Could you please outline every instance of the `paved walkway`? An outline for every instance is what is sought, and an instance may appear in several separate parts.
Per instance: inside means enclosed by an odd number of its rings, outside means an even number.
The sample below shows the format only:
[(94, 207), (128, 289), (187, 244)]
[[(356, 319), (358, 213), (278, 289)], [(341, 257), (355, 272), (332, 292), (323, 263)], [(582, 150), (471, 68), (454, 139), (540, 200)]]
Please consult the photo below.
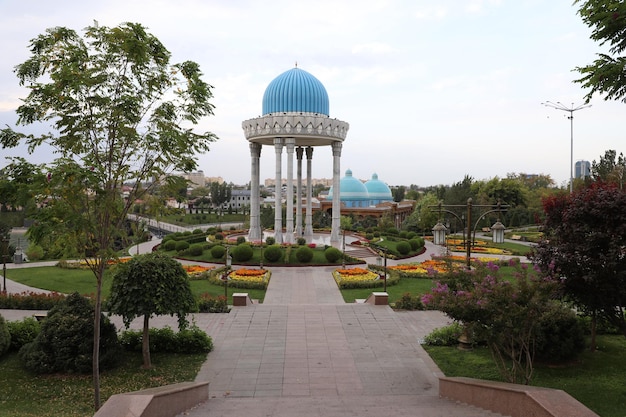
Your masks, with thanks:
[[(213, 338), (215, 347), (197, 375), (196, 381), (209, 381), (209, 400), (182, 415), (190, 417), (267, 417), (329, 417), (350, 416), (483, 417), (497, 414), (438, 398), (438, 376), (443, 375), (420, 345), (420, 340), (433, 329), (448, 324), (449, 320), (441, 313), (433, 311), (397, 312), (388, 307), (363, 304), (345, 304), (333, 280), (330, 267), (301, 267), (297, 268), (272, 268), (272, 278), (263, 303), (247, 307), (234, 307), (229, 314), (194, 314), (193, 321)], [(153, 327), (176, 326), (175, 318), (156, 317), (150, 320)], [(7, 320), (15, 320), (27, 313), (11, 310), (0, 310)], [(420, 258), (429, 258), (435, 248), (429, 246), (429, 251)], [(136, 320), (131, 327), (141, 328), (141, 320)], [(122, 327), (121, 318), (113, 317), (117, 326)], [(16, 283), (9, 283), (10, 291)], [(377, 263), (375, 257), (368, 262)]]

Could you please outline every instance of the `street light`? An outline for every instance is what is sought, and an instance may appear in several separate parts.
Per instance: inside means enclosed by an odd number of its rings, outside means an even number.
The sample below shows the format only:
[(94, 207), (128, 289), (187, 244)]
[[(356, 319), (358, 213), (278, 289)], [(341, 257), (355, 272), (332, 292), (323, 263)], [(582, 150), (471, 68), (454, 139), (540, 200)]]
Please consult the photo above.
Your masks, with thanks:
[(3, 292), (7, 294), (6, 275), (6, 260), (8, 256), (8, 245), (9, 241), (7, 238), (3, 238), (2, 241), (2, 248), (3, 270)]
[(573, 144), (573, 126), (574, 112), (581, 110), (592, 106), (589, 104), (574, 106), (574, 103), (571, 104), (571, 108), (566, 106), (560, 102), (553, 102), (547, 101), (540, 104), (549, 107), (559, 110), (564, 111), (569, 113), (568, 119), (570, 120), (570, 185), (570, 193), (574, 192), (573, 191), (573, 173), (574, 169)]
[[(472, 198), (468, 198), (466, 205), (445, 205), (441, 204), (428, 206), (432, 211), (436, 208), (441, 219), (441, 211), (452, 215), (462, 222), (464, 230), (467, 230), (467, 239), (464, 238), (466, 257), (466, 265), (467, 269), (471, 269), (471, 247), (475, 240), (476, 229), (480, 221), (487, 215), (491, 213), (498, 212), (498, 221), (492, 227), (494, 243), (502, 243), (504, 240), (504, 233), (505, 227), (500, 221), (499, 214), (510, 206), (503, 205), (499, 201), (493, 209), (494, 205), (476, 205), (472, 203)], [(473, 227), (473, 236), (472, 233), (472, 207), (488, 210), (478, 217)], [(466, 208), (466, 216), (460, 216), (449, 209), (452, 208)], [(445, 229), (445, 225), (441, 224), (441, 228)], [(433, 233), (435, 233), (436, 225), (433, 229)], [(444, 231), (444, 241), (445, 239), (445, 230)]]
[(227, 303), (228, 299), (228, 290), (227, 292), (228, 286), (227, 288), (228, 282), (228, 276), (232, 263), (232, 258), (230, 257), (229, 250), (229, 246), (226, 246), (226, 252), (225, 259), (226, 271), (223, 276), (224, 284), (224, 295)]

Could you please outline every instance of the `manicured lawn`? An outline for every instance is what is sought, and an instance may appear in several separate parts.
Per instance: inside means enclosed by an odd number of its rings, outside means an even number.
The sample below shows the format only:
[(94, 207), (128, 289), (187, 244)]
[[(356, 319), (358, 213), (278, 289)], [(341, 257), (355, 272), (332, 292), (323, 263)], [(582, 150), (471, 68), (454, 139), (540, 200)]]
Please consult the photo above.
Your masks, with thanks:
[[(403, 278), (397, 285), (387, 286), (387, 292), (389, 296), (389, 303), (395, 303), (404, 294), (409, 293), (412, 295), (420, 295), (429, 291), (433, 286), (433, 280), (428, 278)], [(378, 288), (354, 289), (345, 289), (341, 290), (342, 295), (346, 303), (353, 303), (357, 299), (366, 299), (373, 291), (384, 291), (382, 286)]]
[[(623, 417), (626, 409), (626, 388), (624, 376), (626, 372), (626, 340), (623, 336), (603, 335), (598, 340), (599, 349), (594, 353), (585, 350), (576, 363), (562, 366), (537, 365), (531, 385), (560, 389), (568, 393), (602, 417)], [(454, 347), (445, 347), (423, 346), (446, 376), (460, 376), (491, 380), (502, 380), (486, 348), (476, 348), (471, 351), (462, 351)]]
[[(93, 396), (93, 388), (91, 375), (54, 375), (40, 376), (31, 374), (24, 370), (19, 361), (17, 353), (9, 353), (0, 358), (0, 417), (60, 417), (73, 416), (90, 417), (94, 415)], [(140, 352), (125, 352), (117, 369), (101, 373), (101, 404), (114, 394), (187, 381), (193, 381), (202, 364), (206, 359), (206, 354), (193, 354), (185, 355), (152, 353), (151, 357), (154, 368), (149, 370), (141, 369), (142, 357)]]
[[(96, 289), (95, 277), (91, 271), (83, 269), (66, 269), (52, 266), (50, 267), (22, 268), (7, 270), (7, 278), (26, 285), (34, 287), (68, 294), (76, 291), (82, 294), (94, 294)], [(224, 286), (211, 284), (204, 280), (191, 280), (191, 288), (195, 297), (199, 298), (201, 294), (208, 293), (215, 297), (224, 295)], [(232, 292), (248, 292), (252, 299), (264, 300), (265, 290), (254, 290), (229, 288), (228, 293), (229, 303), (232, 304)], [(112, 277), (107, 275), (103, 283), (103, 299), (107, 299), (110, 293)]]

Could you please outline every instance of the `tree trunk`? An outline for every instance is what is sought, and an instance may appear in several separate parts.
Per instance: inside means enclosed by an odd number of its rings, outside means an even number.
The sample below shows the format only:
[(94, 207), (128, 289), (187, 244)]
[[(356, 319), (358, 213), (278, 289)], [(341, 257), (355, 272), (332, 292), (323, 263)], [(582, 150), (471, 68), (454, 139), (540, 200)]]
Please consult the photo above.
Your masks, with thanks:
[(596, 341), (597, 321), (597, 312), (594, 310), (592, 314), (591, 329), (591, 343), (590, 350), (591, 352), (595, 352), (596, 348)]
[(150, 369), (151, 367), (150, 349), (149, 342), (149, 315), (144, 315), (143, 332), (142, 342), (143, 368), (146, 369)]
[(100, 332), (101, 324), (100, 320), (101, 312), (101, 294), (103, 270), (100, 270), (96, 278), (97, 282), (96, 296), (94, 314), (93, 352), (92, 353), (92, 372), (94, 395), (94, 407), (95, 411), (98, 411), (100, 407), (100, 389), (99, 358)]

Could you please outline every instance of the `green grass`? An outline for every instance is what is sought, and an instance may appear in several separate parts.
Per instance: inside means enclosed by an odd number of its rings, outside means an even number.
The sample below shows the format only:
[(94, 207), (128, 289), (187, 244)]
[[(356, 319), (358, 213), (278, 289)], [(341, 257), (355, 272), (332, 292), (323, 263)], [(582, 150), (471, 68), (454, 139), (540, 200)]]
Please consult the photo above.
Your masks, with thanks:
[[(7, 278), (29, 286), (68, 294), (76, 291), (82, 294), (95, 294), (96, 288), (95, 277), (91, 271), (83, 269), (66, 269), (53, 266), (49, 267), (21, 268), (7, 270)], [(191, 287), (192, 291), (197, 300), (202, 293), (208, 293), (216, 297), (224, 294), (224, 286), (211, 284), (204, 280), (191, 280)], [(251, 298), (254, 299), (264, 300), (265, 290), (241, 289), (228, 288), (228, 295), (229, 303), (232, 304), (232, 292), (248, 292)], [(108, 275), (104, 278), (102, 290), (103, 299), (107, 299), (110, 293), (112, 277)]]
[[(0, 417), (39, 417), (94, 416), (93, 388), (91, 375), (53, 375), (41, 376), (28, 373), (20, 364), (17, 353), (10, 353), (0, 357)], [(185, 355), (152, 353), (151, 357), (154, 368), (149, 370), (141, 369), (142, 357), (140, 352), (125, 352), (121, 359), (122, 363), (114, 370), (101, 373), (101, 403), (103, 404), (111, 395), (186, 381), (193, 381), (202, 364), (206, 359), (206, 354), (197, 354)]]
[[(406, 293), (409, 293), (413, 295), (419, 295), (424, 294), (430, 290), (433, 286), (433, 280), (428, 278), (402, 278), (397, 285), (387, 286), (387, 291), (389, 298), (389, 303), (394, 303)], [(346, 303), (353, 303), (357, 299), (366, 299), (373, 291), (383, 291), (382, 285), (380, 288), (352, 289), (345, 289), (341, 290), (342, 295)]]
[[(577, 362), (566, 366), (552, 366), (537, 364), (531, 385), (560, 389), (568, 393), (596, 413), (604, 417), (624, 417), (626, 408), (626, 386), (623, 379), (626, 374), (626, 340), (623, 336), (603, 335), (598, 337), (599, 350), (593, 353), (585, 350)], [(491, 380), (502, 380), (486, 348), (476, 348), (471, 351), (462, 351), (454, 347), (423, 346), (446, 376), (460, 376)]]

